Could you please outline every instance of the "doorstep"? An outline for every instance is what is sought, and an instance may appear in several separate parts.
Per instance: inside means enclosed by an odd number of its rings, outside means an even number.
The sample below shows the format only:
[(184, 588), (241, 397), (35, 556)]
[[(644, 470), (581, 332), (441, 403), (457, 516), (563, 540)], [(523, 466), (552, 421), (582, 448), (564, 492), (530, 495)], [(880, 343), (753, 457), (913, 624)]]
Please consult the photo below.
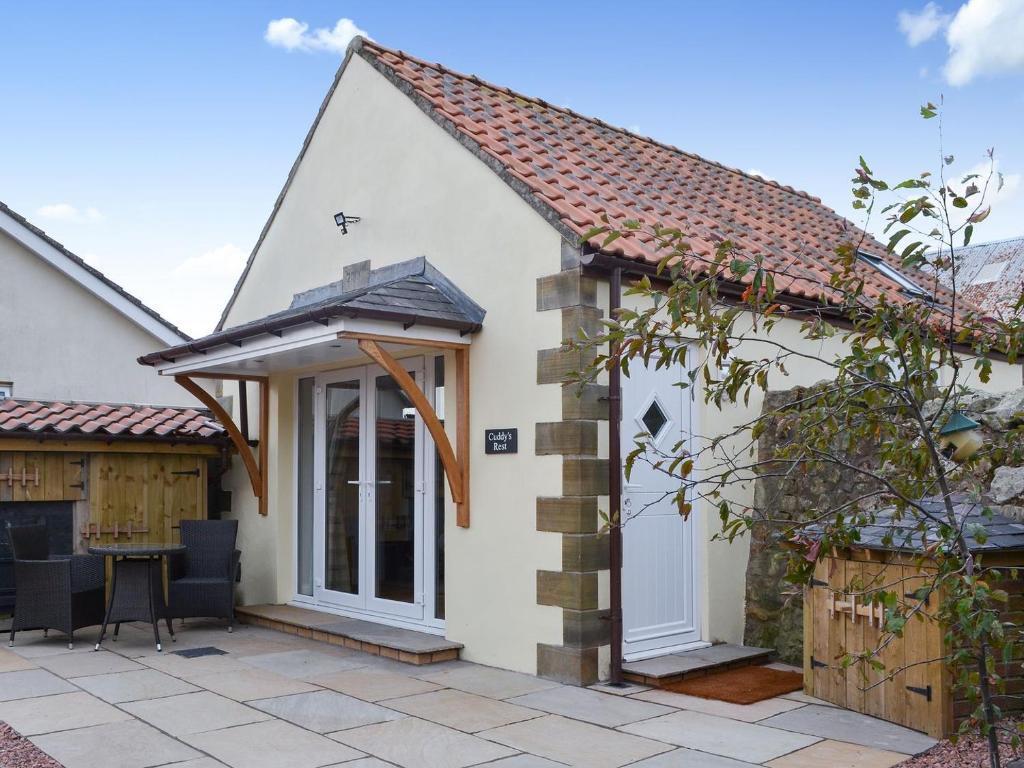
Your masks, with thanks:
[(289, 605), (264, 604), (260, 605), (235, 607), (236, 617), (240, 622), (255, 625), (416, 665), (421, 665), (458, 659), (462, 644), (449, 641), (441, 636), (400, 628)]
[(763, 664), (770, 661), (774, 653), (774, 649), (742, 646), (722, 643), (703, 648), (636, 661), (623, 663), (623, 676), (627, 681), (656, 687), (676, 682), (688, 678), (739, 667)]

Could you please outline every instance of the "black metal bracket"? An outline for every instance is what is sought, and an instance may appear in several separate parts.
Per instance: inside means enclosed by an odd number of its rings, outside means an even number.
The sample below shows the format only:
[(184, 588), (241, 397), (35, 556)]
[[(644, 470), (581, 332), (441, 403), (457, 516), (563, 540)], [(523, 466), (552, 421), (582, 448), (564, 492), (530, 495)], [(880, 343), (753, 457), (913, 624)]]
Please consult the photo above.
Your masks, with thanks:
[(930, 593), (923, 598), (919, 598), (915, 592), (909, 592), (904, 594), (904, 597), (907, 598), (918, 600), (926, 605), (929, 605), (931, 593)]
[(180, 476), (200, 476), (200, 470), (197, 468), (192, 470), (177, 471), (173, 471), (169, 474)]
[(84, 467), (85, 463), (85, 459), (83, 457), (82, 459), (69, 461), (68, 463), (71, 464), (77, 465), (81, 467)]
[(812, 656), (811, 659), (811, 666), (812, 670), (819, 668), (827, 668), (828, 664), (817, 660), (817, 659)]
[(932, 686), (920, 687), (910, 686), (906, 686), (906, 690), (919, 695), (925, 696), (928, 702), (932, 702)]
[(827, 587), (829, 586), (828, 582), (817, 579), (812, 578), (809, 584), (813, 587), (816, 586)]

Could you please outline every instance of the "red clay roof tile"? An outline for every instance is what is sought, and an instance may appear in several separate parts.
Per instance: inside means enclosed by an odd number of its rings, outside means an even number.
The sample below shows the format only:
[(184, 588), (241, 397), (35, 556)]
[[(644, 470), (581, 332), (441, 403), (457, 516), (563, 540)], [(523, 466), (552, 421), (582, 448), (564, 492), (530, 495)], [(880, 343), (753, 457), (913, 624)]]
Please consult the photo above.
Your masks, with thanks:
[[(753, 176), (579, 114), (381, 46), (363, 39), (358, 46), (360, 55), (406, 92), (412, 88), (415, 100), (437, 119), (450, 123), (462, 135), (504, 166), (508, 173), (527, 186), (539, 202), (555, 213), (567, 230), (580, 236), (601, 223), (605, 214), (618, 223), (627, 218), (637, 218), (647, 225), (673, 226), (696, 235), (689, 240), (696, 253), (707, 256), (715, 249), (715, 237), (731, 239), (740, 253), (765, 256), (770, 269), (791, 265), (791, 277), (778, 279), (792, 294), (810, 299), (829, 299), (828, 279), (837, 268), (836, 248), (845, 242), (862, 241), (861, 249), (884, 257), (935, 294), (940, 301), (952, 296), (926, 275), (903, 269), (881, 244), (810, 195), (758, 176)], [(609, 254), (654, 264), (664, 255), (656, 252), (650, 238), (628, 237), (616, 240)], [(899, 285), (868, 265), (858, 265), (869, 299), (886, 293), (890, 300), (903, 300)], [(600, 237), (589, 244), (600, 249)]]
[(155, 408), (147, 406), (121, 404), (44, 402), (12, 399), (0, 399), (0, 439), (7, 437), (85, 436), (117, 439), (127, 435), (147, 439), (176, 442), (184, 441), (217, 443), (226, 441), (226, 430), (206, 410), (180, 407)]

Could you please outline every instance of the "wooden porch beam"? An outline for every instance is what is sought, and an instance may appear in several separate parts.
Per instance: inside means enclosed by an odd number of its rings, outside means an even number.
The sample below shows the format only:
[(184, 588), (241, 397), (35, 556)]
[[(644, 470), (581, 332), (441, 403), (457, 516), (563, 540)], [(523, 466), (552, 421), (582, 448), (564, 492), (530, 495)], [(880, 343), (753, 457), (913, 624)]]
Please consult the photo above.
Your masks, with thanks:
[(469, 347), (455, 349), (456, 385), (456, 398), (457, 460), (462, 476), (463, 502), (457, 505), (456, 516), (456, 523), (458, 527), (466, 528), (470, 526), (469, 484), (470, 446), (470, 410)]
[(461, 505), (465, 503), (463, 473), (444, 428), (423, 392), (402, 365), (373, 339), (363, 338), (358, 340), (359, 348), (387, 371), (410, 399), (423, 420), (434, 441), (449, 483), (452, 497), (456, 504)]
[[(259, 501), (260, 514), (266, 515), (265, 488), (265, 462), (258, 466), (252, 451), (228, 412), (222, 407), (215, 397), (186, 375), (176, 375), (174, 378), (176, 382), (210, 409), (226, 430), (232, 442), (242, 458), (255, 496)], [(264, 404), (266, 383), (261, 381), (260, 409), (261, 407), (260, 422), (261, 429), (260, 452), (261, 463), (264, 458), (266, 441), (262, 430), (266, 418)]]
[(394, 343), (406, 346), (432, 348), (448, 350), (468, 349), (468, 344), (445, 340), (421, 339), (416, 338), (367, 333), (352, 331), (342, 331), (338, 333), (338, 338), (358, 341), (367, 340), (383, 343)]

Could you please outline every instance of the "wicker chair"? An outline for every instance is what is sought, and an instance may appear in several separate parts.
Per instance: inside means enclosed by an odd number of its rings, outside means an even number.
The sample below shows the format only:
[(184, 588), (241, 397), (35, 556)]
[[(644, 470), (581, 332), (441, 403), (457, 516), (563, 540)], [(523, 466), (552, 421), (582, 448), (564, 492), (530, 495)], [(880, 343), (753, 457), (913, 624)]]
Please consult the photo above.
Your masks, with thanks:
[(82, 628), (102, 624), (105, 610), (104, 567), (103, 558), (86, 555), (50, 555), (48, 530), (45, 524), (23, 526), (7, 526), (14, 560), (15, 594), (14, 616), (11, 627), (9, 644), (13, 647), (16, 631), (56, 629), (68, 636), (68, 649), (73, 649), (74, 631)]
[(234, 628), (234, 586), (240, 563), (240, 551), (235, 548), (237, 533), (237, 520), (182, 520), (180, 524), (180, 541), (186, 548), (184, 553), (169, 559), (167, 616), (180, 619), (203, 617), (228, 619), (228, 632)]

